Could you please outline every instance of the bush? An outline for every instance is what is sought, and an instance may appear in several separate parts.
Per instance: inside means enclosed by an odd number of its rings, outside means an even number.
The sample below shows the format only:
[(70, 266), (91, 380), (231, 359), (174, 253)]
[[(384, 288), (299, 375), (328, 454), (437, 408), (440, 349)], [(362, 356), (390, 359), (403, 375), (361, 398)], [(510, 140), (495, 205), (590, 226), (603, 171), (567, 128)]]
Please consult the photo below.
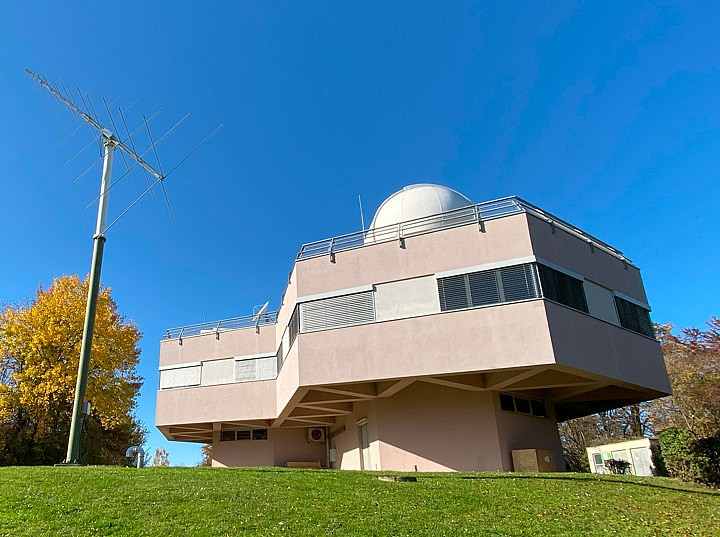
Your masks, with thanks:
[(697, 440), (689, 431), (678, 428), (671, 428), (660, 433), (658, 437), (663, 460), (670, 476), (679, 478), (685, 481), (692, 481), (714, 485), (720, 485), (720, 439), (716, 436)]

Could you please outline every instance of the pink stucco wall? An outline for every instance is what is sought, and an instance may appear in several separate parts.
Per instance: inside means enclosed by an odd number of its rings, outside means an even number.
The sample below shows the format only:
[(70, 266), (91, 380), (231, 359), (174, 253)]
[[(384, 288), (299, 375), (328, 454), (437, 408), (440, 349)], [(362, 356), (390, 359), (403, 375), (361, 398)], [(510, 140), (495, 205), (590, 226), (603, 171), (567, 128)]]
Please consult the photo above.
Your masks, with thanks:
[(558, 363), (652, 389), (665, 393), (670, 393), (670, 387), (662, 356), (658, 342), (612, 324), (572, 310), (566, 307), (547, 301), (546, 306), (550, 331), (552, 337), (554, 354)]
[(533, 448), (553, 450), (558, 469), (562, 469), (562, 455), (556, 422), (553, 417), (539, 418), (500, 411), (496, 391), (476, 392), (457, 390), (418, 381), (392, 397), (357, 404), (352, 414), (340, 419), (335, 430), (339, 432), (331, 441), (339, 453), (335, 468), (354, 470), (361, 469), (357, 419), (367, 418), (371, 449), (372, 470), (389, 469), (399, 471), (481, 471), (512, 470), (512, 450)]
[(404, 248), (400, 248), (398, 241), (384, 243), (336, 253), (335, 263), (331, 263), (328, 256), (307, 259), (296, 262), (297, 286), (298, 297), (374, 283), (381, 283), (432, 274), (441, 271), (532, 255), (532, 251), (525, 213), (486, 222), (486, 232), (480, 232), (476, 224), (406, 238)]
[(611, 289), (625, 294), (646, 303), (647, 299), (641, 278), (639, 269), (597, 248), (592, 249), (589, 244), (557, 228), (553, 229), (548, 223), (532, 216), (527, 216), (534, 255), (545, 259), (582, 275), (587, 279)]
[(551, 343), (548, 332), (543, 300), (534, 300), (525, 302), (383, 322), (298, 335), (296, 344), (302, 357), (299, 367), (299, 380), (301, 385), (323, 384), (461, 372), (480, 371), (502, 368), (554, 363)]
[(378, 428), (380, 435), (380, 454), (382, 467), (402, 471), (473, 471), (496, 470), (502, 468), (502, 459), (496, 434), (488, 434), (496, 429), (495, 414), (492, 402), (493, 392), (470, 392), (421, 383), (415, 383), (391, 398), (378, 400)]
[(259, 325), (259, 334), (254, 327), (225, 331), (221, 331), (217, 337), (215, 333), (186, 337), (182, 339), (162, 340), (160, 346), (159, 366), (162, 366), (247, 355), (274, 353), (276, 349), (276, 325)]
[(209, 423), (223, 421), (266, 419), (274, 418), (277, 414), (275, 380), (261, 381), (186, 388), (159, 390), (157, 394), (156, 413), (156, 426), (162, 426), (189, 423)]

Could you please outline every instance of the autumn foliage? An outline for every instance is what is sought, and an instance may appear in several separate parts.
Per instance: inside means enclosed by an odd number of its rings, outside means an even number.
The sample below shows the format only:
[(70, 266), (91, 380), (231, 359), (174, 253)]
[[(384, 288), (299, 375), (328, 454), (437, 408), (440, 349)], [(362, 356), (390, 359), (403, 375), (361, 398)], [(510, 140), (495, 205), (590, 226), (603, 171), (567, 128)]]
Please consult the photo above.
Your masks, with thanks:
[[(33, 301), (29, 304), (5, 308), (0, 314), (0, 465), (21, 464), (52, 464), (63, 460), (67, 443), (82, 337), (88, 283), (79, 281), (78, 276), (65, 276), (55, 279), (48, 289), (39, 288)], [(109, 463), (121, 460), (127, 447), (142, 441), (142, 432), (132, 413), (142, 380), (136, 372), (140, 352), (137, 346), (141, 336), (136, 326), (121, 316), (108, 288), (102, 288), (99, 294), (86, 397), (91, 404), (90, 414), (85, 419), (81, 456), (86, 463)]]

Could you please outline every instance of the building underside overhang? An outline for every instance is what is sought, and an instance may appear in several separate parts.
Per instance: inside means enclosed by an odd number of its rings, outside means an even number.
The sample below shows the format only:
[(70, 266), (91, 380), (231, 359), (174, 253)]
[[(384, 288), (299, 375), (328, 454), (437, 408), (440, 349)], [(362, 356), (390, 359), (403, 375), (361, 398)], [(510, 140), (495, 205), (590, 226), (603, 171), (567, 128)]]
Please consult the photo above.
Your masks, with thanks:
[(354, 404), (380, 398), (389, 398), (415, 383), (428, 383), (452, 389), (477, 392), (494, 391), (542, 399), (554, 407), (557, 420), (562, 421), (665, 396), (665, 393), (563, 366), (553, 365), (524, 367), (486, 372), (424, 376), (343, 384), (300, 386), (277, 418), (237, 421), (227, 421), (158, 426), (169, 440), (211, 443), (215, 432), (226, 430), (268, 428), (327, 427), (332, 429), (338, 418), (352, 413)]

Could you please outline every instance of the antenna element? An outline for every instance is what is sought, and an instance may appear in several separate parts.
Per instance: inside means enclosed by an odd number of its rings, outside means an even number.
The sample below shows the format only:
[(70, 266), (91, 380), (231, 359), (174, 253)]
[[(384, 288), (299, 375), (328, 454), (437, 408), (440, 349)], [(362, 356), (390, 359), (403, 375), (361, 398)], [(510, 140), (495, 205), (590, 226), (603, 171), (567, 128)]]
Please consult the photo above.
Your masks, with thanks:
[[(164, 180), (165, 176), (154, 168), (135, 152), (131, 137), (129, 138), (132, 148), (128, 147), (111, 131), (99, 123), (90, 99), (78, 91), (83, 106), (88, 107), (92, 114), (83, 111), (73, 102), (45, 79), (29, 70), (25, 70), (29, 75), (75, 113), (81, 117), (91, 130), (95, 130), (101, 142), (103, 165), (96, 228), (93, 237), (94, 243), (85, 318), (72, 417), (65, 464), (80, 464), (80, 443), (82, 432), (82, 411), (88, 376), (90, 357), (94, 328), (106, 231), (107, 212), (114, 151), (119, 148), (122, 152), (123, 158), (127, 155), (143, 168), (145, 173), (149, 173), (156, 178), (156, 183)], [(107, 102), (105, 107), (114, 128), (116, 126)], [(156, 145), (151, 140), (153, 151)]]

